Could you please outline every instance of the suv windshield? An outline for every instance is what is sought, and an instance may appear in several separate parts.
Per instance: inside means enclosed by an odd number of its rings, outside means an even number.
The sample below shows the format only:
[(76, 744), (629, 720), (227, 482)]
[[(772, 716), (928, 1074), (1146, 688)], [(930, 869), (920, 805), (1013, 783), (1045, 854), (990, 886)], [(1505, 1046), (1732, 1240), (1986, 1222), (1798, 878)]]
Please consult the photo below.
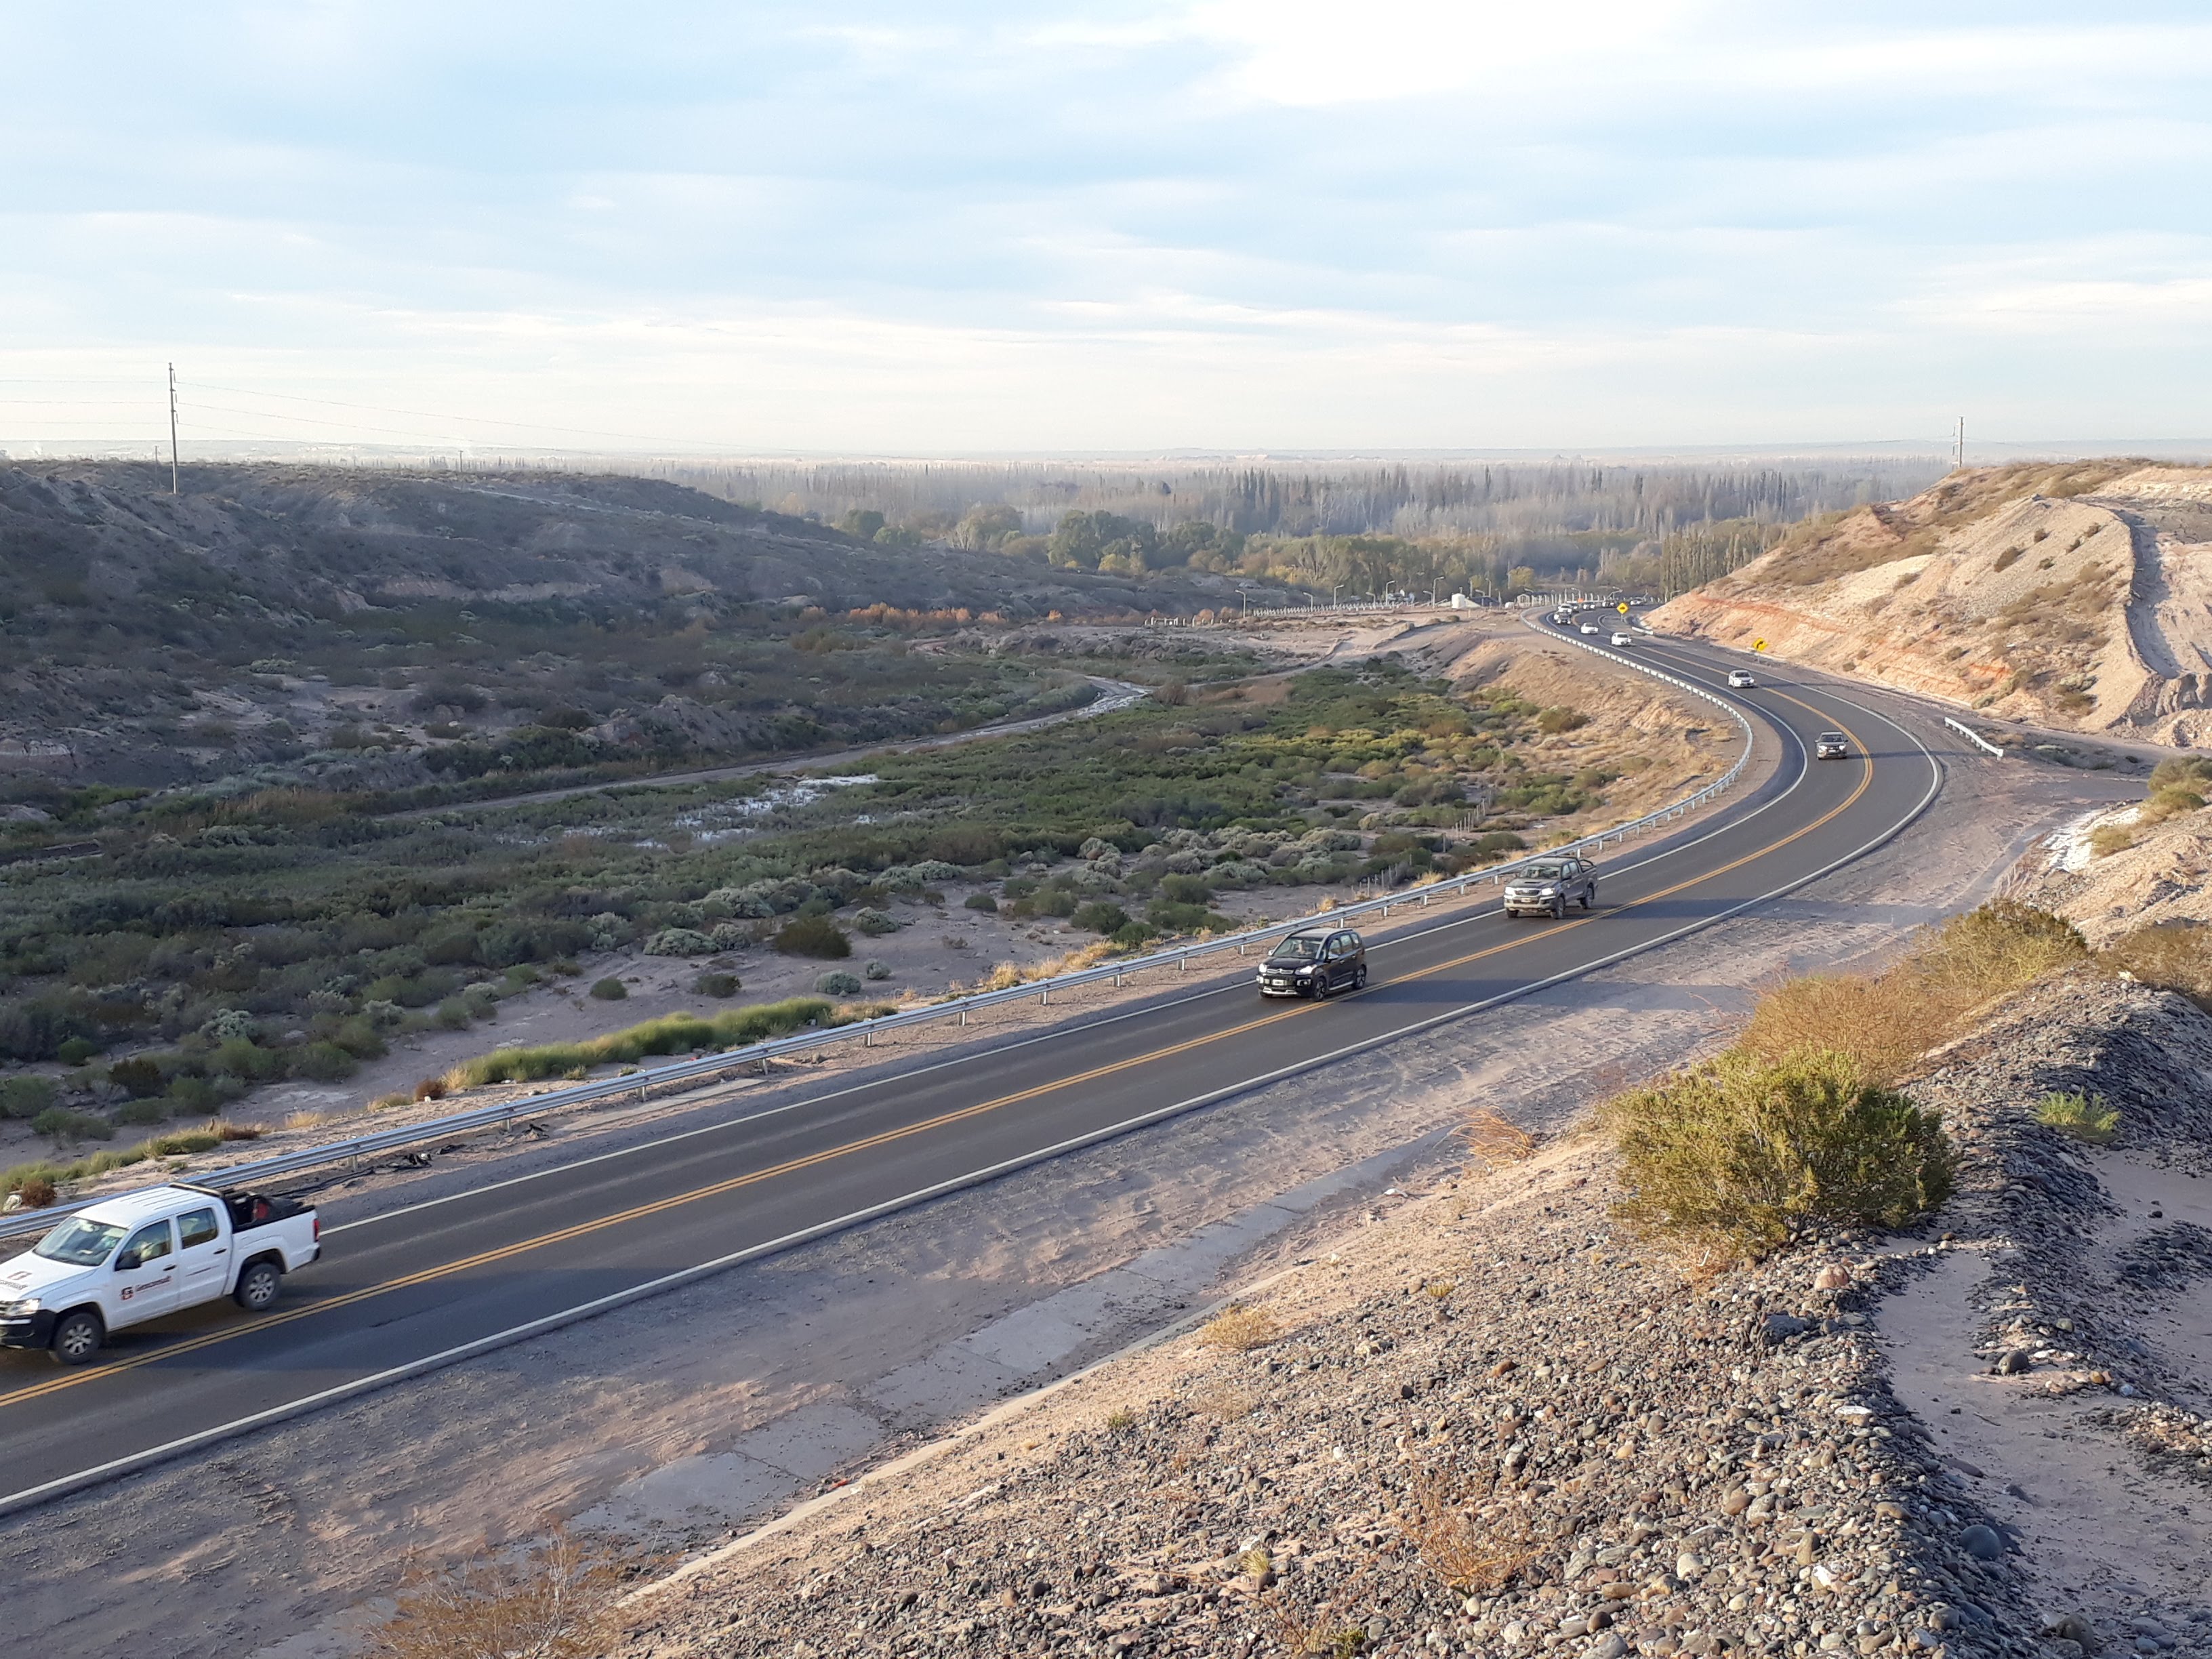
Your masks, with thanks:
[(1270, 959), (1310, 961), (1318, 960), (1322, 956), (1323, 939), (1318, 936), (1298, 935), (1284, 939), (1270, 954)]
[(35, 1255), (70, 1265), (95, 1266), (104, 1261), (124, 1236), (124, 1228), (75, 1216), (51, 1231), (33, 1248)]

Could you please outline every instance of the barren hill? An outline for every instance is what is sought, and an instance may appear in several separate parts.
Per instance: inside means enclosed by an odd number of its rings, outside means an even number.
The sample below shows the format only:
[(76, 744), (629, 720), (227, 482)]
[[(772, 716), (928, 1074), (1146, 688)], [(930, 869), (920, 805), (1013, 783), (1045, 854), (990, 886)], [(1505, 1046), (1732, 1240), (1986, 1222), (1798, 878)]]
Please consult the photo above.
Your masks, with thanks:
[(1962, 470), (1905, 502), (1867, 506), (1808, 524), (1744, 569), (1676, 599), (1653, 613), (1655, 627), (1746, 647), (1762, 639), (1774, 656), (1850, 673), (2010, 717), (2194, 746), (2212, 739), (2212, 470), (2102, 462)]

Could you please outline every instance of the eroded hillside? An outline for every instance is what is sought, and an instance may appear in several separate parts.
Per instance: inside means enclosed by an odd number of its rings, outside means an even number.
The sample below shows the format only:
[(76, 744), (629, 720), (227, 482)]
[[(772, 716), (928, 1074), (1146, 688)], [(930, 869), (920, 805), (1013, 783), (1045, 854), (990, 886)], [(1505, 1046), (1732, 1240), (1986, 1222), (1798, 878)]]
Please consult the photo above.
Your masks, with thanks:
[(2106, 462), (1963, 470), (1905, 502), (1871, 505), (1808, 524), (1743, 570), (1674, 600), (1653, 614), (1655, 627), (1747, 648), (1763, 640), (1770, 653), (2030, 721), (2195, 745), (2212, 738), (2212, 471)]

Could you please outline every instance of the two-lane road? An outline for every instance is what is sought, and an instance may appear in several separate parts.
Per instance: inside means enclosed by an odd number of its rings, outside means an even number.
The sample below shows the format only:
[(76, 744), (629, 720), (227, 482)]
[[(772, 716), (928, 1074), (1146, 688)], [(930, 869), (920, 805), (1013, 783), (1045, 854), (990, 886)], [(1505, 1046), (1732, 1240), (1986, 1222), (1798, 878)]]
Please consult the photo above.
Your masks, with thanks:
[[(1492, 908), (1410, 928), (1371, 946), (1370, 988), (1325, 1003), (1264, 1004), (1243, 983), (737, 1116), (716, 1125), (325, 1231), (325, 1261), (295, 1277), (274, 1312), (251, 1319), (224, 1305), (119, 1335), (99, 1364), (64, 1371), (39, 1354), (0, 1353), (0, 1507), (15, 1507), (165, 1449), (178, 1451), (394, 1372), (447, 1361), (454, 1352), (687, 1272), (726, 1265), (1079, 1144), (1139, 1127), (1356, 1050), (1400, 1039), (1663, 942), (1800, 884), (1891, 837), (1932, 799), (1942, 769), (1917, 738), (1880, 715), (1814, 686), (1773, 685), (1740, 694), (1783, 750), (1768, 783), (1674, 843), (1625, 848), (1602, 865), (1600, 907), (1559, 921), (1509, 921)], [(1638, 643), (1676, 672), (1719, 688), (1725, 675), (1699, 652)], [(1843, 763), (1809, 760), (1812, 734), (1832, 726), (1854, 735), (1855, 757)]]

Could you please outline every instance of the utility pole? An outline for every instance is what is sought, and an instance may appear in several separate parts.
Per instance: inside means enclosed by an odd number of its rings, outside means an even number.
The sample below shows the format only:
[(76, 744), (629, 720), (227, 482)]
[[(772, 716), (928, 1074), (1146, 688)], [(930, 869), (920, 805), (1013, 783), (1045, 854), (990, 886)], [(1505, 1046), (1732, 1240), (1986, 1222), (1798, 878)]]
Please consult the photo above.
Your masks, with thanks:
[(1954, 469), (1963, 469), (1964, 416), (1960, 415), (1957, 417), (1954, 444)]
[(172, 496), (179, 495), (178, 436), (178, 417), (176, 385), (173, 362), (168, 365), (169, 422), (171, 428), (172, 449)]

